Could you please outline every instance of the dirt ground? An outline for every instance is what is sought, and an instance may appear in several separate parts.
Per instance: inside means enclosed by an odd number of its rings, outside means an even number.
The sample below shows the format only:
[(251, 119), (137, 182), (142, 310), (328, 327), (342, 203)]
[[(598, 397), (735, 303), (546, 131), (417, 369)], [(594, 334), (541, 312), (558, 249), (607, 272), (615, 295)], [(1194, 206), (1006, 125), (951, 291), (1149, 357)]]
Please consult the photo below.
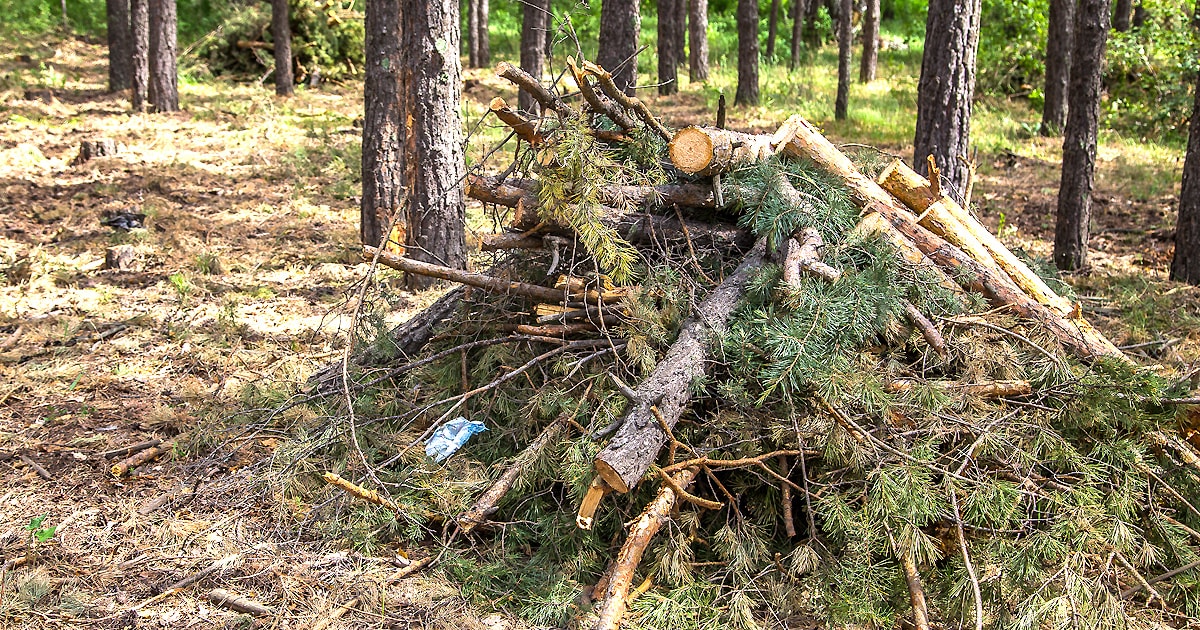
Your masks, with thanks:
[[(348, 612), (329, 627), (519, 628), (518, 621), (462, 600), (457, 589), (430, 570), (389, 584), (384, 579), (408, 562), (393, 548), (368, 556), (313, 534), (304, 510), (255, 487), (242, 467), (266, 457), (288, 436), (278, 431), (239, 436), (226, 430), (245, 410), (288, 398), (312, 371), (340, 355), (348, 319), (348, 288), (367, 271), (357, 257), (358, 86), (328, 86), (279, 101), (263, 85), (182, 83), (183, 113), (131, 116), (126, 96), (105, 94), (103, 46), (70, 40), (0, 45), (0, 390), (0, 627), (307, 627), (346, 605)], [(1073, 280), (1096, 323), (1143, 362), (1186, 371), (1200, 353), (1200, 291), (1163, 281), (1170, 254), (1173, 196), (1133, 198), (1110, 175), (1099, 188), (1093, 273)], [(1010, 242), (1042, 257), (1049, 254), (1057, 165), (1047, 160), (1008, 154), (983, 157), (976, 193), (984, 220)], [(162, 440), (165, 454), (118, 479), (109, 470), (123, 456), (109, 451), (153, 439)], [(653, 104), (672, 122), (709, 119), (700, 95), (686, 94)], [(214, 587), (269, 605), (273, 613), (256, 619), (212, 604), (206, 597)], [(472, 72), (466, 93), (477, 113), (501, 88), (485, 72)], [(75, 163), (82, 140), (115, 140), (117, 155)], [(434, 292), (402, 296), (389, 318), (398, 322), (437, 297)], [(124, 269), (106, 268), (111, 247), (132, 253)], [(231, 438), (243, 442), (215, 460), (213, 445)], [(215, 566), (198, 584), (171, 591), (170, 586)], [(142, 226), (124, 230), (101, 222), (140, 220)], [(411, 550), (414, 559), (439, 552), (434, 548)]]

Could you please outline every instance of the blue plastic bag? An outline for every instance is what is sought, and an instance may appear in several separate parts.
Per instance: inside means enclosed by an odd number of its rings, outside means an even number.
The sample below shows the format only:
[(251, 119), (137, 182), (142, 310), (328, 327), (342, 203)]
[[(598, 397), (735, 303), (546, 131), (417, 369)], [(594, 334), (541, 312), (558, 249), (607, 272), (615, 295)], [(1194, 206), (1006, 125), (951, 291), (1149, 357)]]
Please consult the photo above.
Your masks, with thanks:
[(426, 455), (441, 463), (465, 444), (471, 436), (489, 430), (482, 422), (470, 421), (463, 417), (458, 417), (448, 422), (436, 430), (426, 443), (425, 450)]

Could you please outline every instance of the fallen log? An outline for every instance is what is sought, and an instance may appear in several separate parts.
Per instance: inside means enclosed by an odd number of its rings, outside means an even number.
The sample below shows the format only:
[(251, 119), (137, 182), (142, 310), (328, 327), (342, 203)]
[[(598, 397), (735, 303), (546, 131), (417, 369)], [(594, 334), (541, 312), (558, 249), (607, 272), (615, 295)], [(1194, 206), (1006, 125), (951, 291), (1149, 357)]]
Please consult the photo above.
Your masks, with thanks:
[(666, 484), (630, 528), (630, 532), (618, 555), (604, 589), (599, 616), (594, 630), (617, 630), (627, 607), (630, 591), (636, 570), (652, 538), (669, 519), (677, 500), (677, 494), (671, 485), (684, 490), (694, 481), (700, 470), (698, 466), (692, 466), (679, 471), (671, 477), (673, 484)]
[(724, 331), (725, 325), (745, 290), (746, 284), (753, 272), (764, 263), (765, 241), (759, 240), (736, 270), (706, 296), (683, 325), (676, 341), (648, 378), (633, 391), (635, 395), (613, 438), (595, 457), (594, 466), (598, 474), (614, 490), (625, 493), (635, 486), (654, 462), (668, 437), (652, 410), (655, 406), (662, 416), (662, 423), (669, 431), (678, 421), (690, 399), (692, 381), (708, 373), (707, 356), (711, 337)]
[(457, 521), (462, 532), (469, 533), (478, 526), (488, 522), (488, 517), (495, 512), (497, 504), (508, 492), (525, 469), (538, 459), (549, 445), (553, 444), (562, 433), (565, 423), (561, 417), (553, 422), (520, 454), (513, 461), (500, 476), (475, 502), (472, 507), (458, 516)]
[(684, 173), (702, 176), (710, 176), (729, 171), (738, 166), (762, 161), (778, 153), (772, 136), (750, 134), (723, 129), (691, 126), (681, 130), (670, 140), (669, 151), (672, 163)]
[(1025, 293), (1002, 272), (977, 261), (918, 223), (910, 211), (875, 182), (861, 174), (847, 157), (802, 117), (794, 116), (788, 123), (796, 132), (780, 149), (786, 156), (809, 159), (831, 174), (841, 179), (848, 187), (851, 199), (866, 212), (877, 212), (937, 264), (962, 280), (969, 288), (983, 292), (995, 306), (1010, 308), (1015, 314), (1040, 324), (1061, 343), (1083, 359), (1109, 357), (1128, 362), (1127, 358), (1109, 342), (1091, 338), (1063, 316)]

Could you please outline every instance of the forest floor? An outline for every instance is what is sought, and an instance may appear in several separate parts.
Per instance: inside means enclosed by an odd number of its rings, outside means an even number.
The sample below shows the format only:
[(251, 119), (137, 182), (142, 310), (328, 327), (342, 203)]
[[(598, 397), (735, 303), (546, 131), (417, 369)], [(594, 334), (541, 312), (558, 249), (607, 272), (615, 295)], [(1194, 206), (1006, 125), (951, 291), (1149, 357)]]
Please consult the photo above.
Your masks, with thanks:
[[(361, 92), (357, 85), (321, 87), (281, 101), (264, 85), (215, 82), (181, 84), (182, 113), (131, 116), (126, 96), (105, 94), (104, 46), (83, 41), (54, 39), (0, 44), (0, 456), (0, 509), (0, 627), (131, 627), (138, 622), (167, 627), (303, 627), (349, 602), (351, 610), (331, 627), (521, 628), (518, 619), (466, 599), (434, 569), (381, 588), (381, 579), (405, 562), (394, 547), (365, 554), (313, 528), (306, 505), (274, 490), (247, 486), (236, 471), (273, 453), (289, 436), (283, 432), (259, 434), (219, 461), (207, 455), (247, 415), (291, 397), (313, 370), (340, 356), (349, 322), (350, 287), (368, 271), (357, 254)], [(1142, 363), (1186, 373), (1200, 357), (1200, 289), (1167, 282), (1179, 160), (1162, 149), (1113, 139), (1101, 146), (1091, 273), (1069, 278), (1094, 323)], [(1031, 137), (984, 147), (974, 194), (980, 216), (1010, 244), (1042, 258), (1049, 254), (1057, 180), (1056, 141)], [(152, 438), (174, 443), (169, 456), (116, 480), (104, 452)], [(672, 125), (712, 118), (712, 87), (647, 101)], [(516, 97), (487, 71), (468, 71), (465, 111), (472, 126), (493, 96)], [(272, 606), (275, 616), (256, 620), (209, 604), (204, 594), (216, 586)], [(777, 98), (771, 106), (729, 113), (732, 127), (770, 131), (788, 114), (789, 103)], [(156, 589), (201, 571), (224, 557), (228, 564), (203, 583), (147, 604)], [(871, 142), (898, 156), (911, 153), (901, 142), (858, 137), (853, 123), (827, 127), (840, 142)], [(434, 291), (398, 295), (388, 321), (399, 322), (436, 298)], [(74, 164), (81, 140), (116, 140), (118, 154)], [(992, 106), (979, 135), (989, 138), (989, 120), (1036, 119), (1026, 108)], [(125, 231), (103, 225), (101, 219), (122, 211), (145, 213), (144, 227)], [(127, 270), (105, 269), (106, 250), (131, 245), (136, 257)], [(500, 132), (484, 128), (468, 152), (476, 164)], [(857, 86), (865, 102), (881, 86)], [(478, 210), (470, 224), (487, 230)]]

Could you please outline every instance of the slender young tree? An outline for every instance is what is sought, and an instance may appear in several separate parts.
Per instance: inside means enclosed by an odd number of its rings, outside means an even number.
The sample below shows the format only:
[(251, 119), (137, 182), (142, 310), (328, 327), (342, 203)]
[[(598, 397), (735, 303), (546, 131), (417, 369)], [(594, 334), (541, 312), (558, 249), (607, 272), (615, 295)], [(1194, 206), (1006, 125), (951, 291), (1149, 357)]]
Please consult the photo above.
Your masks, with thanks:
[(1133, 10), (1133, 5), (1132, 0), (1115, 0), (1112, 10), (1112, 28), (1119, 32), (1127, 32), (1130, 28)]
[(610, 72), (617, 87), (632, 96), (636, 82), (638, 38), (640, 26), (639, 0), (602, 0), (597, 63)]
[(821, 37), (816, 27), (816, 22), (819, 15), (819, 9), (824, 4), (823, 0), (807, 0), (805, 15), (805, 20), (806, 24), (804, 29), (805, 41), (806, 46), (811, 50), (815, 50), (821, 46)]
[(149, 33), (148, 0), (131, 0), (130, 18), (131, 30), (131, 69), (132, 91), (131, 102), (133, 110), (140, 113), (145, 111), (149, 88)]
[[(403, 180), (401, 169), (401, 139), (402, 129), (399, 93), (399, 74), (401, 61), (399, 40), (400, 26), (400, 0), (365, 0), (365, 41), (364, 118), (362, 144), (362, 191), (360, 215), (360, 234), (363, 245), (388, 247), (392, 241), (397, 241), (390, 249), (403, 242), (403, 217), (397, 217), (401, 207)], [(395, 217), (401, 228), (394, 239), (387, 231)]]
[(179, 111), (179, 103), (177, 79), (177, 21), (175, 0), (150, 0), (149, 7), (149, 52), (150, 66), (149, 99), (153, 110), (157, 112), (168, 112)]
[(1189, 140), (1183, 169), (1182, 182), (1175, 238), (1175, 250), (1170, 270), (1170, 279), (1200, 285), (1200, 75), (1198, 75), (1197, 86), (1190, 123)]
[(106, 0), (109, 73), (109, 92), (116, 92), (130, 88), (132, 84), (132, 34), (130, 20), (130, 0)]
[(689, 51), (689, 81), (694, 82), (702, 82), (707, 81), (709, 73), (708, 54), (707, 21), (707, 0), (688, 0), (688, 25), (690, 46)]
[(468, 66), (474, 68), (486, 67), (490, 62), (490, 44), (488, 28), (488, 22), (489, 4), (488, 0), (468, 0)]
[(759, 46), (758, 35), (759, 13), (757, 0), (738, 0), (736, 15), (738, 31), (738, 61), (737, 84), (734, 105), (757, 105), (759, 101)]
[(680, 16), (685, 13), (685, 0), (658, 0), (658, 22), (657, 26), (658, 44), (658, 91), (660, 95), (670, 95), (678, 92), (678, 79), (677, 72), (678, 60), (682, 55), (683, 51), (681, 47), (677, 48), (680, 39), (676, 30), (683, 26)]
[(852, 29), (851, 21), (853, 6), (853, 0), (841, 0), (838, 23), (839, 62), (838, 67), (838, 85), (835, 103), (835, 120), (845, 120), (848, 116), (848, 105), (851, 65)]
[[(402, 146), (402, 180), (406, 196), (406, 223), (405, 246), (407, 257), (459, 269), (466, 268), (464, 181), (466, 175), (460, 112), (461, 89), (459, 0), (401, 0), (399, 95), (402, 120), (406, 121)], [(416, 289), (428, 287), (434, 280), (408, 273), (405, 279), (407, 288)]]
[(272, 21), (271, 28), (274, 46), (275, 72), (275, 83), (277, 96), (291, 96), (294, 92), (294, 79), (291, 46), (291, 35), (288, 0), (272, 0)]
[(1057, 207), (1054, 252), (1055, 265), (1061, 270), (1077, 270), (1086, 267), (1097, 138), (1103, 60), (1110, 24), (1110, 0), (1079, 0), (1076, 10), (1068, 111), (1064, 134), (1062, 171)]
[(1040, 134), (1047, 137), (1059, 135), (1066, 121), (1067, 103), (1067, 90), (1070, 74), (1074, 24), (1075, 0), (1050, 0), (1048, 30), (1046, 52), (1046, 68), (1043, 113)]
[(768, 61), (773, 60), (778, 29), (779, 16), (781, 5), (780, 0), (772, 0), (769, 11), (768, 26), (768, 33), (765, 56)]
[(880, 23), (880, 0), (866, 0), (866, 11), (863, 17), (863, 54), (861, 59), (859, 81), (865, 83), (873, 81), (876, 76), (878, 60)]
[(797, 69), (801, 62), (801, 47), (804, 28), (805, 10), (806, 7), (805, 0), (793, 0), (791, 7), (792, 29), (792, 35), (790, 45), (790, 62), (789, 69), (793, 71)]
[(688, 28), (688, 0), (676, 0), (677, 8), (676, 13), (676, 23), (672, 30), (675, 37), (676, 65), (679, 66), (687, 67), (688, 63), (688, 58), (686, 52), (687, 48)]
[(968, 171), (958, 158), (969, 154), (971, 106), (974, 90), (981, 7), (980, 0), (931, 0), (927, 16), (926, 37), (921, 73), (918, 85), (916, 129), (914, 143), (914, 169), (923, 174), (928, 174), (927, 155), (934, 155), (943, 178), (960, 191), (965, 187)]
[[(546, 26), (548, 22), (549, 0), (522, 0), (522, 27), (520, 49), (520, 67), (536, 79), (541, 77), (545, 60), (545, 41), (548, 35)], [(524, 90), (520, 90), (518, 94), (519, 109), (528, 111), (537, 111), (537, 102)]]

